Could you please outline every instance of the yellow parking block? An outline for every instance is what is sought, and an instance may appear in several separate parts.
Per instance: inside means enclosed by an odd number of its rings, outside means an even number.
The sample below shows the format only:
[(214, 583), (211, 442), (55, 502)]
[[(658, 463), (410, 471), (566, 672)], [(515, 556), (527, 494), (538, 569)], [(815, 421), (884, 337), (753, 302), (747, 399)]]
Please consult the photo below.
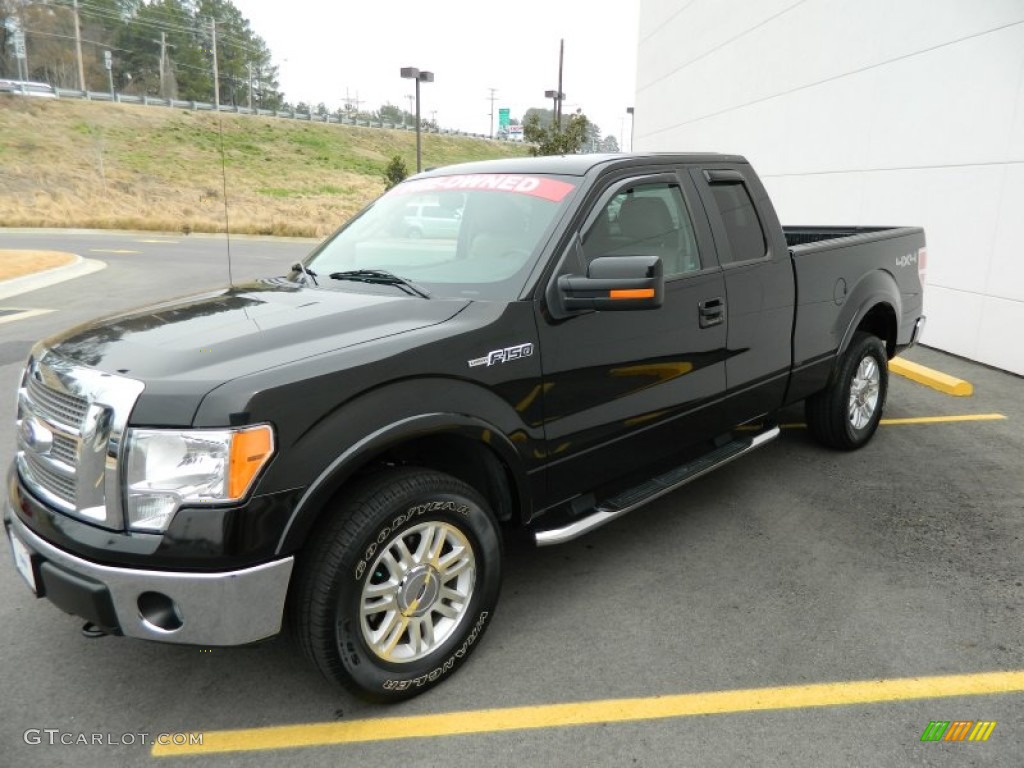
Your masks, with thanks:
[(970, 396), (974, 393), (972, 383), (896, 356), (889, 363), (889, 370), (893, 373), (952, 396)]

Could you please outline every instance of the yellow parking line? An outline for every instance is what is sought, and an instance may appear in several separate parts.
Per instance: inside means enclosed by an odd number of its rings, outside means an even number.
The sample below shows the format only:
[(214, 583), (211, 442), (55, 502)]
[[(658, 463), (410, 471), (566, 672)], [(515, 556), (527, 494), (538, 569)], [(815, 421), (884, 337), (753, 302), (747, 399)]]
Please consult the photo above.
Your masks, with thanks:
[[(949, 423), (984, 421), (1007, 420), (1006, 415), (995, 413), (971, 414), (940, 416), (893, 418), (879, 420), (880, 425), (894, 426), (903, 425)], [(778, 426), (782, 429), (803, 429), (807, 427), (806, 423), (783, 423)], [(756, 425), (745, 425), (737, 428), (737, 431), (761, 431), (765, 425), (758, 424)]]
[(950, 395), (955, 396), (969, 396), (973, 394), (973, 387), (969, 382), (904, 359), (897, 357), (890, 360), (888, 368), (891, 372)]
[(95, 253), (127, 255), (136, 255), (142, 253), (136, 250), (114, 249), (94, 249), (89, 249), (90, 252)]
[(991, 413), (987, 414), (975, 414), (944, 416), (922, 417), (881, 419), (879, 424), (888, 425), (919, 424), (983, 421), (1005, 420), (1007, 416), (997, 413)]
[(703, 715), (835, 706), (937, 698), (1024, 692), (1024, 670), (973, 674), (844, 682), (647, 697), (590, 701), (400, 717), (392, 717), (235, 730), (202, 732), (202, 744), (153, 745), (152, 756), (182, 756), (191, 754), (253, 751), (446, 736), (676, 718)]

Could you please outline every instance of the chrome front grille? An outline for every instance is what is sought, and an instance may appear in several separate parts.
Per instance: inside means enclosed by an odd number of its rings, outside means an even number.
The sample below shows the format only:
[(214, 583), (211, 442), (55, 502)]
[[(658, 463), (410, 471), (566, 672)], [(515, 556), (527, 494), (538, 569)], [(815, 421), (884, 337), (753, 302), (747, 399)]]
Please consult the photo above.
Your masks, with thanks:
[(79, 429), (85, 417), (88, 407), (88, 402), (83, 398), (51, 389), (31, 375), (27, 380), (27, 391), (33, 404), (33, 410), (39, 417), (51, 422), (67, 425)]
[(73, 468), (75, 467), (77, 460), (77, 452), (78, 440), (74, 438), (61, 433), (54, 433), (53, 442), (50, 455)]
[(23, 482), (34, 494), (57, 510), (109, 528), (123, 528), (119, 473), (124, 432), (129, 415), (143, 389), (141, 382), (79, 366), (38, 347), (30, 359), (19, 390), (16, 463)]
[(64, 475), (32, 453), (25, 453), (25, 464), (28, 471), (26, 480), (66, 503), (69, 507), (73, 508), (76, 500), (76, 484), (74, 475)]

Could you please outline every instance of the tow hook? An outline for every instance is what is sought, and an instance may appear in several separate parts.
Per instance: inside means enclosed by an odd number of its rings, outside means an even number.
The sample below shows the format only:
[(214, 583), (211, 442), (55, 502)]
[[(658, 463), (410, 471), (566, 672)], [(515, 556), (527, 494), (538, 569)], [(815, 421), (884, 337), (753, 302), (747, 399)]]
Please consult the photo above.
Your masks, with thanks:
[(86, 621), (83, 625), (80, 630), (83, 636), (90, 639), (94, 639), (107, 636), (109, 633), (97, 625), (90, 621)]

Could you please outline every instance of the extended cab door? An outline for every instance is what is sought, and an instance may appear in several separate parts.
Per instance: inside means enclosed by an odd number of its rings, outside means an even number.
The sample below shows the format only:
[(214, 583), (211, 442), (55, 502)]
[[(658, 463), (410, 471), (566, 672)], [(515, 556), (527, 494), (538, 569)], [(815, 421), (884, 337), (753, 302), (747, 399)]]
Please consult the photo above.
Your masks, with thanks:
[(726, 366), (729, 418), (734, 426), (770, 413), (782, 405), (791, 367), (795, 285), (790, 256), (779, 221), (765, 190), (750, 166), (744, 163), (707, 163), (690, 169), (690, 175), (698, 190), (708, 214), (718, 256), (724, 271), (728, 329), (728, 355)]
[(538, 321), (543, 380), (549, 497), (554, 502), (588, 491), (637, 470), (650, 469), (654, 463), (719, 432), (722, 410), (711, 405), (724, 393), (727, 320), (724, 312), (725, 284), (714, 255), (713, 242), (692, 181), (672, 169), (643, 176), (616, 175), (600, 185), (570, 230), (581, 235), (582, 249), (571, 244), (551, 280), (563, 274), (580, 274), (593, 259), (603, 256), (660, 256), (666, 278), (663, 306), (655, 309), (578, 312), (560, 320), (539, 309)]

